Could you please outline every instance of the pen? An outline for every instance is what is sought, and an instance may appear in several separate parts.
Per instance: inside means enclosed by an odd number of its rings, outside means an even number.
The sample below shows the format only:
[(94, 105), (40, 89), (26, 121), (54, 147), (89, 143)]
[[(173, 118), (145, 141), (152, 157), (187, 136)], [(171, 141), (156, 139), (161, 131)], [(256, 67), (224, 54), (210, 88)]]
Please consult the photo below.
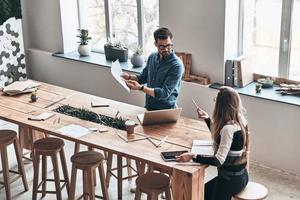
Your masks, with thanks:
[(100, 104), (96, 105), (98, 104), (94, 105), (91, 101), (91, 107), (94, 107), (92, 108), (97, 107), (109, 107), (109, 105), (107, 104)]

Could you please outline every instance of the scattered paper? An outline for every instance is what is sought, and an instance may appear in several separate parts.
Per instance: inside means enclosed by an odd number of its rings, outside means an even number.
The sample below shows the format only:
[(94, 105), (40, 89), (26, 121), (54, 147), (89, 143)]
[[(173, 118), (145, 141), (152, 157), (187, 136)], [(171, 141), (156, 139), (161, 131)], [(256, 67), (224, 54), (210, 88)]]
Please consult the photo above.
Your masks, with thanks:
[(124, 80), (123, 78), (122, 80), (121, 74), (122, 76), (123, 72), (121, 68), (121, 66), (118, 60), (114, 62), (112, 62), (111, 71), (111, 72), (113, 76), (122, 87), (128, 92), (130, 92), (130, 89), (126, 84)]
[(65, 126), (57, 130), (58, 131), (65, 135), (77, 138), (78, 137), (80, 137), (90, 133), (91, 131), (87, 128), (83, 127), (79, 125), (74, 124), (70, 124), (70, 125)]
[(43, 121), (55, 115), (54, 113), (45, 112), (41, 114), (36, 116), (29, 116), (28, 119), (31, 120), (39, 121)]
[(209, 140), (193, 140), (193, 144), (192, 146), (191, 153), (197, 154), (198, 155), (209, 156), (213, 156), (214, 154), (213, 141)]
[(16, 81), (9, 85), (3, 88), (3, 92), (4, 92), (9, 95), (14, 95), (26, 93), (33, 92), (37, 87), (41, 85), (40, 83), (37, 83), (31, 80), (27, 80), (25, 81)]

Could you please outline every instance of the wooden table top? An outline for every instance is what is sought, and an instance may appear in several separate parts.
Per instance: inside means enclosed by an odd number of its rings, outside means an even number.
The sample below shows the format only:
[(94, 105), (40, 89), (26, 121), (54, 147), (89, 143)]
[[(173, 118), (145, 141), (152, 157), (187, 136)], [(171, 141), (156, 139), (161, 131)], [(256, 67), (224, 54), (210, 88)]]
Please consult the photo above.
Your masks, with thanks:
[[(118, 136), (119, 133), (125, 136), (127, 132), (109, 127), (105, 127), (110, 131), (104, 133), (94, 132), (90, 133), (78, 138), (65, 135), (56, 130), (70, 124), (76, 124), (88, 128), (104, 128), (102, 125), (72, 117), (55, 112), (56, 115), (44, 121), (34, 121), (28, 120), (29, 113), (37, 114), (51, 111), (61, 105), (69, 105), (75, 107), (83, 107), (97, 113), (113, 117), (119, 112), (119, 116), (126, 119), (132, 119), (138, 122), (136, 118), (137, 114), (143, 113), (145, 109), (140, 107), (108, 99), (99, 97), (45, 83), (42, 83), (37, 92), (38, 101), (34, 102), (30, 102), (30, 94), (26, 94), (14, 96), (8, 96), (2, 93), (0, 96), (0, 118), (14, 123), (27, 126), (58, 137), (88, 145), (98, 149), (110, 151), (119, 155), (147, 162), (157, 166), (171, 169), (175, 167), (187, 172), (191, 173), (207, 166), (196, 164), (184, 164), (173, 162), (167, 162), (163, 161), (160, 155), (160, 151), (183, 150), (190, 149), (192, 144), (193, 139), (210, 139), (210, 133), (206, 125), (203, 121), (182, 117), (175, 123), (143, 126), (139, 124), (135, 129), (136, 135), (145, 135), (152, 138), (157, 143), (166, 136), (168, 136), (167, 140), (162, 146), (157, 148), (148, 140), (141, 140), (127, 143)], [(97, 101), (109, 104), (109, 107), (103, 107), (91, 108), (91, 99), (97, 99)]]

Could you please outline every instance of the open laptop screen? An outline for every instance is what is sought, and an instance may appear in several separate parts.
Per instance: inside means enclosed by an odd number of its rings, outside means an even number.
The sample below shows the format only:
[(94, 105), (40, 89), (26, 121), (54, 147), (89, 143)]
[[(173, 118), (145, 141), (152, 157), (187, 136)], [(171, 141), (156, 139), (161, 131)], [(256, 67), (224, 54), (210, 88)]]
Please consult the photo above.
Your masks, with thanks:
[(151, 111), (147, 111), (143, 114), (141, 114), (137, 115), (137, 117), (141, 123), (143, 125), (158, 124), (165, 123), (176, 122), (180, 116), (182, 109), (183, 108), (178, 108), (174, 109), (168, 109)]

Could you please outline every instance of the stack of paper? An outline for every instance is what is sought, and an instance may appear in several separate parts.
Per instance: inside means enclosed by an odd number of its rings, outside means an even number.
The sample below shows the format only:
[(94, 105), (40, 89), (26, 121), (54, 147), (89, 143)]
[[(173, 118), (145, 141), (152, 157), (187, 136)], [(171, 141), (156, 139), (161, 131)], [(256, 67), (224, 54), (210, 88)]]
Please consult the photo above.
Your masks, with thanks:
[(213, 156), (214, 154), (213, 141), (209, 140), (193, 140), (193, 144), (192, 146), (191, 153), (197, 154), (198, 155), (209, 156)]
[(9, 95), (15, 95), (25, 93), (29, 93), (34, 91), (40, 84), (35, 82), (31, 80), (28, 80), (24, 81), (16, 81), (9, 85), (5, 87), (4, 86), (3, 92)]

